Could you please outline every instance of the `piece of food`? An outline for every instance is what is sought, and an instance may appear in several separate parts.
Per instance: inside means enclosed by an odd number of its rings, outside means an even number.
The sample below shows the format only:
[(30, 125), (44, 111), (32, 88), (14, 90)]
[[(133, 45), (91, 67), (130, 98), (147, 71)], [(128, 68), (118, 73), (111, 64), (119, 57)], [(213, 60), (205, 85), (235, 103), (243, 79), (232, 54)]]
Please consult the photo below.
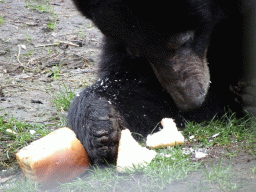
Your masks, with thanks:
[(132, 136), (130, 131), (128, 130), (130, 129), (126, 129), (121, 132), (121, 138), (119, 142), (118, 154), (117, 161), (117, 170), (121, 172), (124, 172), (126, 168), (130, 169), (134, 169), (132, 168), (135, 167), (139, 164), (144, 166), (150, 163), (152, 159), (156, 156), (156, 152), (152, 150), (150, 150), (145, 147), (140, 146), (135, 140)]
[(184, 136), (178, 131), (175, 122), (174, 123), (173, 119), (168, 118), (165, 118), (163, 119), (162, 119), (161, 123), (163, 127), (164, 128), (160, 131), (151, 135), (148, 135), (147, 138), (146, 145), (150, 148), (164, 148), (168, 146), (175, 146), (176, 144), (181, 145), (184, 143)]
[(86, 151), (81, 143), (76, 137), (75, 133), (71, 129), (67, 128), (61, 128), (57, 130), (40, 139), (33, 142), (27, 146), (23, 148), (16, 153), (16, 157), (20, 166), (24, 173), (26, 177), (38, 181), (43, 185), (49, 187), (55, 186), (61, 183), (67, 182), (84, 173), (89, 166), (90, 162), (88, 155)]

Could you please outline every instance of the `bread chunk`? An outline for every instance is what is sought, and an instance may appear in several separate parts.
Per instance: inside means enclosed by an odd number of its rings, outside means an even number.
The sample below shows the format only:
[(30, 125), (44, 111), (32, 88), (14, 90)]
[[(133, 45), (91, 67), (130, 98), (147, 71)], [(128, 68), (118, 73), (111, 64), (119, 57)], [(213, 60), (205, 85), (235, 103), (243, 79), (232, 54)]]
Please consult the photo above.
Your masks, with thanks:
[(65, 127), (56, 130), (46, 136), (35, 141), (31, 143), (17, 152), (16, 155), (18, 162), (26, 177), (40, 182), (44, 186), (50, 187), (58, 185), (60, 183), (64, 183), (70, 181), (80, 175), (84, 173), (89, 166), (90, 160), (86, 151), (80, 141), (76, 137), (75, 133), (70, 129)]
[(176, 144), (181, 145), (184, 143), (184, 136), (178, 131), (175, 122), (173, 121), (174, 120), (169, 118), (166, 118), (162, 119), (161, 123), (163, 127), (163, 129), (162, 130), (151, 135), (148, 135), (147, 138), (146, 145), (150, 148), (154, 148), (152, 149), (159, 148), (165, 148), (169, 146), (175, 146)]
[(126, 129), (121, 132), (121, 138), (119, 142), (118, 154), (117, 161), (117, 170), (121, 172), (124, 172), (126, 168), (131, 169), (133, 169), (133, 167), (137, 167), (140, 164), (144, 166), (150, 163), (152, 159), (156, 156), (156, 152), (152, 150), (150, 150), (145, 147), (143, 147), (137, 143), (134, 138), (133, 138), (129, 129)]

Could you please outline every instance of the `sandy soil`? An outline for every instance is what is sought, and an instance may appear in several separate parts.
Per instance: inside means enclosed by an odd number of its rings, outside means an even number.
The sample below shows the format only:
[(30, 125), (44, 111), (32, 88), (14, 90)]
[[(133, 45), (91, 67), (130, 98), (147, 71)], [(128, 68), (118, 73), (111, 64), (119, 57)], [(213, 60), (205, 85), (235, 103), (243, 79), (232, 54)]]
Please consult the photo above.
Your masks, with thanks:
[[(6, 113), (23, 122), (47, 124), (53, 124), (49, 127), (52, 129), (56, 128), (56, 122), (59, 118), (61, 111), (57, 111), (53, 104), (50, 93), (58, 92), (62, 87), (63, 83), (77, 93), (84, 87), (92, 84), (97, 78), (97, 65), (99, 61), (99, 57), (101, 45), (102, 35), (98, 29), (94, 27), (90, 20), (83, 17), (75, 8), (70, 0), (61, 0), (51, 1), (49, 12), (44, 12), (37, 10), (36, 6), (45, 3), (44, 1), (20, 0), (5, 0), (0, 2), (0, 16), (6, 21), (0, 25), (0, 109), (0, 115)], [(231, 161), (225, 160), (227, 166), (231, 163), (233, 167), (234, 177), (234, 181), (242, 186), (240, 191), (254, 191), (256, 187), (256, 175), (252, 173), (252, 168), (256, 166), (256, 159), (241, 151), (238, 156)], [(201, 179), (204, 173), (200, 172), (196, 172), (190, 174), (187, 180), (175, 182), (169, 189), (173, 191), (202, 191), (206, 189), (216, 190), (215, 184), (206, 184)], [(224, 153), (225, 149), (216, 148), (211, 150), (211, 154), (206, 161), (213, 162)], [(6, 182), (2, 173), (0, 179), (0, 184)], [(55, 30), (49, 29), (51, 23), (55, 24)], [(58, 77), (55, 78), (56, 73)]]

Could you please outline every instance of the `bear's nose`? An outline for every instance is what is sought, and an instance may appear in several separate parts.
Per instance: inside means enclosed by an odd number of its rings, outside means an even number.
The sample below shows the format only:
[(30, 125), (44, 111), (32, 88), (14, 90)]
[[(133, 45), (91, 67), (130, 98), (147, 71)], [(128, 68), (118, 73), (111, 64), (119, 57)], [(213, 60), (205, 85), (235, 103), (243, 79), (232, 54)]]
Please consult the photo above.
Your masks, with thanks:
[(192, 110), (200, 107), (204, 101), (206, 96), (206, 91), (202, 89), (199, 93), (197, 97), (189, 98), (184, 98), (184, 100), (179, 102), (176, 102), (177, 107), (182, 111), (185, 112), (190, 111)]
[(191, 83), (184, 83), (186, 84), (179, 83), (180, 86), (175, 86), (171, 88), (173, 89), (169, 89), (169, 91), (176, 105), (179, 109), (181, 111), (186, 112), (200, 107), (204, 101), (208, 91), (209, 85), (210, 84), (206, 82), (202, 83), (194, 81), (189, 82)]

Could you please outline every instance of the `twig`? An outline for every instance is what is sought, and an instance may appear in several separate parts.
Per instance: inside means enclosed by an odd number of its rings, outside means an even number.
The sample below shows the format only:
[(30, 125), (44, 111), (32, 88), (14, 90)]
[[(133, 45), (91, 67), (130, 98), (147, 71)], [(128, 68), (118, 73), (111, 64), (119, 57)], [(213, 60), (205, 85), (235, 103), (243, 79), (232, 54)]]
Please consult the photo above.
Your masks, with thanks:
[(39, 47), (55, 46), (61, 44), (59, 43), (66, 44), (73, 46), (79, 47), (80, 46), (71, 42), (62, 41), (58, 41), (58, 42), (51, 44), (39, 45), (35, 46), (36, 48)]
[[(20, 45), (18, 45), (19, 49), (17, 57), (18, 63), (19, 61), (19, 66), (21, 66), (25, 67), (29, 69), (34, 69), (25, 65), (21, 62), (19, 58), (20, 58), (20, 54), (22, 46)], [(27, 65), (30, 63), (28, 61)], [(16, 65), (14, 62), (13, 65)]]
[(79, 47), (79, 45), (75, 44), (75, 43), (63, 41), (58, 41), (61, 43), (66, 44), (70, 44), (68, 45)]
[(19, 49), (18, 56), (17, 54), (17, 59), (20, 65), (23, 66), (24, 66), (23, 63), (20, 62), (19, 57), (20, 57), (21, 45), (18, 45)]
[(55, 43), (53, 44), (49, 44), (39, 45), (35, 46), (36, 48), (39, 47), (43, 47), (52, 46), (59, 45), (59, 43)]

